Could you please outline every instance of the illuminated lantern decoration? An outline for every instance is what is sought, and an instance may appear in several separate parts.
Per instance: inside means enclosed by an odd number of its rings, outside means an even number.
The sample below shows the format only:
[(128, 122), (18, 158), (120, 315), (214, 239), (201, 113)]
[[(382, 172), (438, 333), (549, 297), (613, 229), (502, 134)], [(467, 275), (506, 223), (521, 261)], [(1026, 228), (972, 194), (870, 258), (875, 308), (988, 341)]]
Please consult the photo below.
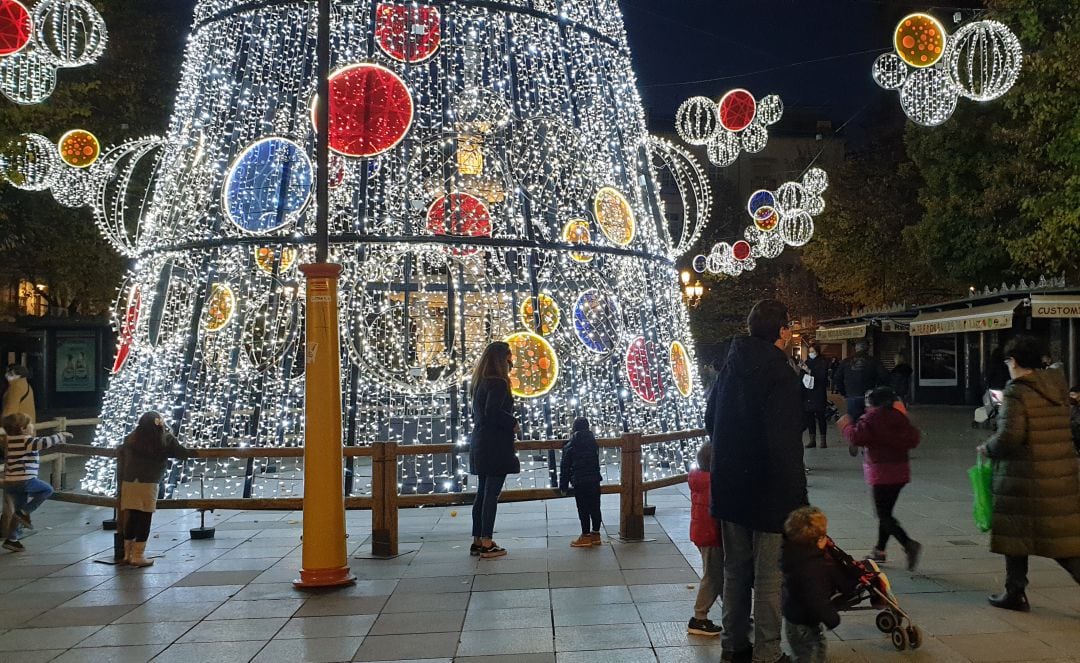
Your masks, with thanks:
[(638, 336), (631, 343), (627, 351), (625, 362), (628, 382), (633, 392), (645, 403), (654, 404), (660, 401), (665, 396), (662, 376), (659, 370), (660, 363), (655, 343), (649, 342), (642, 336)]
[(418, 63), (429, 58), (438, 51), (441, 39), (440, 16), (438, 8), (427, 5), (398, 5), (380, 2), (376, 10), (375, 38), (381, 50), (396, 60), (409, 63)]
[(366, 158), (378, 155), (396, 146), (407, 134), (412, 124), (414, 109), (412, 97), (404, 82), (397, 74), (382, 66), (374, 64), (357, 64), (336, 71), (330, 77), (330, 148), (343, 156)]
[(742, 261), (746, 260), (751, 257), (751, 248), (748, 242), (741, 240), (736, 242), (732, 246), (732, 254), (735, 260)]
[(427, 228), (433, 234), (460, 237), (490, 237), (492, 233), (492, 221), (487, 207), (483, 201), (467, 193), (454, 193), (438, 199), (431, 204), (427, 213)]
[(230, 220), (245, 231), (257, 233), (269, 232), (282, 227), (294, 220), (311, 198), (313, 175), (312, 163), (304, 150), (291, 141), (281, 138), (267, 138), (258, 141), (244, 150), (230, 168), (224, 188), (224, 205)]
[(510, 372), (511, 389), (514, 395), (523, 398), (536, 398), (547, 394), (555, 385), (558, 379), (559, 365), (557, 356), (551, 345), (539, 335), (529, 332), (518, 332), (505, 339), (511, 348), (514, 367)]
[(710, 98), (698, 96), (690, 98), (681, 104), (676, 113), (676, 129), (680, 137), (689, 144), (698, 146), (707, 144), (716, 134), (720, 130), (718, 107)]
[(944, 63), (954, 84), (962, 96), (978, 101), (990, 101), (1003, 95), (1014, 85), (1022, 68), (1023, 54), (1019, 40), (1009, 28), (996, 21), (984, 20), (966, 24), (950, 37), (944, 56)]
[(203, 327), (210, 332), (216, 332), (227, 326), (234, 316), (236, 308), (236, 300), (232, 287), (221, 283), (214, 283), (211, 288), (211, 292), (206, 304), (203, 320)]
[(763, 206), (754, 214), (754, 221), (756, 228), (766, 233), (774, 231), (780, 222), (780, 217), (775, 208), (767, 206)]
[(105, 50), (107, 39), (106, 25), (101, 15), (89, 0), (40, 0), (34, 9), (33, 21), (36, 32), (36, 41), (47, 58), (57, 67), (72, 68), (90, 64), (98, 60)]
[(0, 56), (8, 56), (19, 52), (29, 43), (33, 29), (29, 12), (18, 0), (0, 0)]
[(457, 161), (459, 173), (464, 176), (478, 176), (483, 174), (484, 168), (484, 156), (481, 148), (482, 144), (482, 139), (475, 136), (465, 136), (458, 139)]
[(599, 226), (606, 237), (619, 246), (628, 246), (633, 240), (636, 228), (634, 213), (628, 200), (621, 192), (611, 187), (602, 187), (596, 195), (594, 203), (594, 211)]
[(622, 326), (618, 308), (615, 298), (596, 289), (589, 289), (578, 297), (573, 310), (575, 335), (585, 348), (594, 353), (607, 355), (614, 350), (622, 330)]
[(718, 105), (720, 124), (729, 131), (736, 132), (742, 131), (751, 125), (755, 118), (757, 110), (757, 104), (752, 94), (744, 89), (734, 89), (724, 95)]
[(120, 322), (118, 346), (111, 373), (118, 373), (124, 366), (131, 352), (134, 342), (134, 336), (141, 310), (141, 289), (137, 286), (133, 286), (129, 292), (126, 309), (123, 318)]
[(70, 166), (77, 168), (86, 168), (92, 165), (100, 155), (100, 145), (98, 139), (90, 132), (83, 130), (73, 130), (64, 134), (57, 145), (61, 159)]
[(799, 210), (790, 214), (786, 214), (782, 217), (779, 229), (780, 235), (788, 245), (795, 247), (803, 246), (810, 241), (814, 232), (814, 224), (812, 216), (806, 211)]
[(945, 47), (946, 33), (940, 22), (926, 14), (917, 13), (907, 16), (901, 20), (896, 29), (894, 43), (897, 54), (908, 64), (917, 68), (931, 67), (941, 59)]
[(556, 330), (561, 320), (561, 312), (555, 300), (549, 295), (542, 293), (538, 297), (540, 304), (540, 329), (536, 329), (534, 297), (528, 297), (521, 303), (520, 317), (523, 325), (530, 331), (546, 337)]
[[(573, 219), (564, 226), (562, 240), (567, 243), (578, 245), (587, 246), (592, 243), (592, 236), (590, 227), (588, 221), (581, 219)], [(584, 263), (589, 263), (595, 258), (591, 253), (577, 252), (570, 252), (571, 259), (577, 262)]]
[(931, 127), (941, 125), (951, 117), (957, 105), (959, 93), (944, 69), (934, 67), (914, 70), (907, 78), (900, 91), (901, 106), (908, 117), (913, 121), (921, 125)]
[(748, 201), (747, 210), (750, 216), (756, 218), (759, 214), (759, 210), (764, 207), (775, 208), (776, 204), (775, 196), (773, 192), (766, 190), (759, 190), (752, 193)]
[(688, 397), (692, 394), (693, 388), (693, 384), (691, 372), (691, 364), (688, 352), (683, 344), (679, 341), (675, 341), (671, 344), (670, 351), (670, 364), (675, 386), (683, 397)]
[(255, 257), (257, 266), (263, 271), (272, 275), (275, 271), (275, 262), (278, 273), (283, 273), (289, 270), (295, 263), (298, 253), (297, 249), (293, 247), (284, 247), (281, 251), (281, 257), (278, 264), (277, 252), (272, 247), (257, 247), (255, 250)]

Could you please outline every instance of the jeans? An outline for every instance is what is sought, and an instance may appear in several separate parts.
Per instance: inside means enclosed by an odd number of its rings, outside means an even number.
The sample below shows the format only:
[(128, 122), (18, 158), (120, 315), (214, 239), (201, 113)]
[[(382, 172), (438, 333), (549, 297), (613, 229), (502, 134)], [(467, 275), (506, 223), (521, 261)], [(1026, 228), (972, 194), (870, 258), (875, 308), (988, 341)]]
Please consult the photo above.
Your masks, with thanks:
[(725, 558), (725, 583), (723, 595), (723, 618), (722, 651), (734, 653), (750, 650), (750, 616), (752, 603), (754, 620), (753, 663), (774, 663), (781, 655), (781, 621), (780, 598), (781, 576), (780, 565), (782, 534), (756, 531), (728, 521), (722, 521), (722, 534)]
[(815, 423), (816, 423), (823, 442), (827, 440), (827, 423), (825, 410), (804, 412), (804, 428), (808, 431), (811, 440), (816, 440), (815, 429)]
[(845, 398), (846, 408), (846, 414), (856, 421), (865, 413), (865, 396), (860, 396), (857, 398)]
[(892, 514), (899, 495), (904, 486), (904, 484), (872, 485), (872, 491), (876, 512), (879, 522), (877, 549), (884, 551), (890, 536), (895, 537), (900, 544), (905, 547), (911, 542), (910, 538)]
[(698, 547), (702, 560), (703, 575), (700, 582), (694, 608), (694, 615), (697, 620), (707, 620), (709, 611), (717, 599), (723, 595), (725, 575), (725, 555), (724, 548), (711, 546), (703, 547)]
[(596, 533), (600, 532), (602, 516), (601, 511), (601, 491), (599, 483), (588, 483), (574, 486), (575, 501), (580, 522), (582, 534)]
[[(1006, 556), (1006, 573), (1005, 588), (1007, 593), (1014, 594), (1024, 592), (1028, 583), (1028, 572), (1029, 558), (1025, 556)], [(1075, 582), (1080, 583), (1080, 557), (1054, 559), (1057, 563), (1070, 573)]]
[(784, 619), (784, 626), (788, 642), (792, 651), (791, 660), (797, 663), (826, 663), (827, 659), (826, 655), (827, 651), (826, 639), (822, 625), (810, 626), (798, 625)]
[[(33, 512), (52, 495), (54, 491), (51, 485), (37, 478), (33, 478), (23, 482), (10, 484), (5, 488), (5, 493), (12, 501), (12, 505), (15, 511), (21, 511), (28, 514)], [(18, 540), (21, 533), (21, 527), (16, 525), (6, 537), (12, 540)]]
[(472, 534), (474, 538), (490, 539), (493, 534), (499, 496), (503, 487), (506, 477), (505, 475), (492, 475), (488, 476), (480, 475), (478, 479), (477, 493), (472, 510)]

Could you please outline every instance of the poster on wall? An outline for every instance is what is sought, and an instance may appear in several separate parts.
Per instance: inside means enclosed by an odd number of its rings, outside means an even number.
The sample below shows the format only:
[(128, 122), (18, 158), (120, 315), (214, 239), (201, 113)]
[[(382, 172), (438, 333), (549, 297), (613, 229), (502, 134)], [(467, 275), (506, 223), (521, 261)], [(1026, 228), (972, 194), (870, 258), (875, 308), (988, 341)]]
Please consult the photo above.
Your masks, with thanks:
[(957, 338), (953, 335), (919, 337), (919, 364), (918, 381), (920, 387), (954, 387), (958, 386)]
[(94, 335), (61, 332), (57, 334), (55, 363), (56, 369), (56, 391), (64, 393), (96, 391), (96, 339)]

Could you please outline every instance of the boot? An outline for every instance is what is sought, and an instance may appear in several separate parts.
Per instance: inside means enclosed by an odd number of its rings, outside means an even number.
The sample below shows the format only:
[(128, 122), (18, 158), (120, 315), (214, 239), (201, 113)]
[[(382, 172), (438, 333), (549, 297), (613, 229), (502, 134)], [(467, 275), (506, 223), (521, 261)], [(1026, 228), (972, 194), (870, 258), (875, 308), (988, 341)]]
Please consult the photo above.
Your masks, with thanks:
[(820, 446), (823, 449), (827, 448), (827, 441), (823, 436), (822, 442)]
[(815, 436), (810, 436), (808, 445), (807, 443), (804, 448), (809, 449), (815, 448), (817, 447), (816, 438)]
[(154, 565), (154, 560), (146, 559), (144, 555), (146, 547), (146, 542), (140, 542), (136, 541), (132, 543), (132, 549), (129, 561), (129, 565), (139, 568), (148, 567)]
[(124, 565), (128, 565), (131, 563), (132, 551), (133, 546), (135, 542), (134, 540), (124, 540), (124, 555), (123, 559), (118, 564)]
[(599, 546), (603, 545), (603, 544), (600, 532), (591, 532), (589, 536), (593, 546)]
[(570, 545), (572, 547), (589, 547), (593, 546), (593, 542), (591, 537), (589, 533), (584, 533), (577, 539), (571, 542)]
[(988, 601), (993, 607), (1021, 612), (1029, 612), (1031, 608), (1025, 592), (1011, 593), (1006, 591), (999, 594), (988, 597)]

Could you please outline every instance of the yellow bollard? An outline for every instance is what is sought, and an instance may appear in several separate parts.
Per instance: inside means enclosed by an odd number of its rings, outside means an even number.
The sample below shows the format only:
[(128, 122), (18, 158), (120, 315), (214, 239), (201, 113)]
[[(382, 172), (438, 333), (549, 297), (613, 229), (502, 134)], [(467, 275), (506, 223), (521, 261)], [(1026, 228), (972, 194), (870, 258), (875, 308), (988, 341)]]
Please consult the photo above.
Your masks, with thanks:
[(301, 588), (338, 586), (355, 583), (347, 562), (343, 479), (339, 334), (337, 294), (341, 265), (320, 263), (303, 265), (299, 268), (307, 278), (306, 335), (306, 406), (302, 569), (294, 585)]

